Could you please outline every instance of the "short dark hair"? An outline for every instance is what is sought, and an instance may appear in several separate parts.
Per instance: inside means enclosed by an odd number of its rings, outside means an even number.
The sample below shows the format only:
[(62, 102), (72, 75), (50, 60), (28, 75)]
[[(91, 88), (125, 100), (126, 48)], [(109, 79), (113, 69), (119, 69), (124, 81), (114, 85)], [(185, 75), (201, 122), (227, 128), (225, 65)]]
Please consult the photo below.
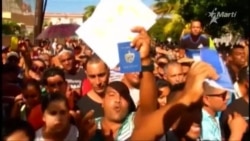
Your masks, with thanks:
[(98, 56), (98, 55), (94, 54), (88, 58), (85, 64), (86, 64), (85, 67), (86, 70), (87, 68), (88, 63), (89, 64), (103, 62), (106, 68), (107, 67), (109, 69), (105, 62)]
[(169, 59), (166, 55), (163, 55), (159, 56), (156, 60), (157, 63), (160, 59), (167, 59), (165, 60), (169, 61)]
[(15, 119), (11, 118), (11, 119), (6, 120), (8, 121), (3, 122), (3, 130), (4, 128), (3, 133), (2, 140), (4, 141), (11, 135), (15, 132), (17, 131), (21, 131), (25, 132), (25, 134), (29, 137), (29, 141), (34, 141), (35, 139), (35, 131), (31, 125), (26, 121), (20, 119), (16, 119), (15, 117)]
[(67, 100), (66, 96), (60, 93), (47, 93), (46, 95), (42, 97), (41, 103), (41, 107), (43, 114), (44, 112), (52, 102), (58, 101), (62, 101), (65, 102), (66, 106), (69, 108), (68, 100)]
[(176, 65), (176, 64), (181, 66), (181, 64), (174, 60), (173, 60), (171, 61), (170, 61), (166, 64), (164, 68), (164, 73), (168, 68), (168, 67), (172, 65)]
[(243, 46), (239, 44), (236, 44), (232, 46), (229, 51), (229, 55), (233, 55), (232, 54), (235, 49), (244, 49), (244, 47)]
[(24, 84), (23, 82), (21, 86), (23, 90), (27, 89), (28, 86), (34, 86), (37, 91), (41, 94), (40, 88), (40, 84), (39, 81), (38, 81), (34, 79), (28, 79), (24, 81)]
[(162, 79), (160, 79), (156, 81), (156, 85), (158, 89), (160, 89), (164, 87), (169, 87), (170, 85), (168, 82)]
[(61, 68), (57, 67), (52, 67), (47, 69), (46, 69), (43, 74), (42, 79), (41, 78), (42, 85), (47, 85), (47, 79), (50, 77), (54, 77), (52, 76), (59, 75), (61, 77), (62, 77), (63, 80), (66, 81), (64, 72)]
[(191, 26), (193, 22), (199, 22), (202, 28), (203, 26), (203, 22), (202, 24), (201, 20), (197, 19), (194, 19), (190, 21)]
[(40, 61), (45, 67), (46, 65), (45, 61), (40, 58), (34, 58), (33, 60), (32, 58), (32, 63), (35, 61)]
[(248, 81), (249, 79), (249, 69), (248, 68), (250, 67), (247, 66), (241, 69), (240, 70), (238, 73), (238, 82), (241, 83), (245, 81)]

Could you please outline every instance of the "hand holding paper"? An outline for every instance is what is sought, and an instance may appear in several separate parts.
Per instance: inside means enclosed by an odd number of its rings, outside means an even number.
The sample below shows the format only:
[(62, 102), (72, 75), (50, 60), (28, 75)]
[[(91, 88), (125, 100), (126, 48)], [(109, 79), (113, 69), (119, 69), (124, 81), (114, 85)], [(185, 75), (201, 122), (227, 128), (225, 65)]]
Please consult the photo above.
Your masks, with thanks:
[(187, 50), (187, 52), (186, 52), (188, 57), (192, 58), (197, 61), (203, 61), (211, 65), (216, 70), (217, 74), (219, 74), (220, 78), (215, 81), (211, 80), (204, 80), (207, 82), (212, 86), (216, 88), (222, 89), (222, 88), (232, 92), (234, 92), (234, 88), (230, 77), (227, 69), (221, 58), (219, 56), (216, 50), (214, 50), (207, 48), (201, 48), (203, 49), (195, 50)]
[(120, 43), (118, 45), (119, 55), (121, 72), (123, 73), (136, 72), (140, 72), (141, 70), (141, 65), (145, 65), (149, 65), (150, 61), (150, 38), (147, 33), (145, 29), (142, 27), (136, 27), (132, 29), (133, 32), (138, 33), (139, 33), (131, 43), (130, 42)]
[(139, 0), (117, 0), (110, 2), (110, 0), (101, 0), (92, 16), (84, 23), (80, 27), (76, 32), (78, 36), (86, 42), (93, 50), (111, 69), (115, 67), (119, 63), (118, 48), (118, 43), (126, 42), (131, 41), (136, 37), (136, 33), (131, 32), (131, 28), (137, 26), (141, 26), (148, 30), (156, 21), (157, 15)]
[(184, 90), (186, 92), (188, 92), (188, 98), (190, 98), (191, 102), (197, 102), (200, 98), (204, 91), (203, 90), (203, 84), (205, 79), (216, 80), (217, 80), (219, 76), (218, 75), (213, 67), (207, 63), (200, 61), (198, 62), (194, 62), (191, 67), (187, 75), (187, 77)]
[(150, 38), (146, 31), (143, 27), (135, 27), (131, 30), (135, 33), (139, 33), (138, 34), (131, 43), (132, 46), (135, 47), (136, 50), (139, 50), (141, 59), (146, 59), (150, 58)]

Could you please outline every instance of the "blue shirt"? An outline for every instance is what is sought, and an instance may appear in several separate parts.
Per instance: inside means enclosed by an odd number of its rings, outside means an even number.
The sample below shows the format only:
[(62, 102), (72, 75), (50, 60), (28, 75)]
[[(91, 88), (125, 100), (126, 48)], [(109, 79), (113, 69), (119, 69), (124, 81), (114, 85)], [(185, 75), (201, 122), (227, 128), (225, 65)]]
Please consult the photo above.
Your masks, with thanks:
[(208, 112), (203, 109), (202, 110), (202, 122), (201, 126), (202, 124), (201, 135), (201, 140), (219, 141), (223, 140), (222, 139), (222, 137), (220, 127), (219, 118), (218, 116), (214, 117), (209, 114)]

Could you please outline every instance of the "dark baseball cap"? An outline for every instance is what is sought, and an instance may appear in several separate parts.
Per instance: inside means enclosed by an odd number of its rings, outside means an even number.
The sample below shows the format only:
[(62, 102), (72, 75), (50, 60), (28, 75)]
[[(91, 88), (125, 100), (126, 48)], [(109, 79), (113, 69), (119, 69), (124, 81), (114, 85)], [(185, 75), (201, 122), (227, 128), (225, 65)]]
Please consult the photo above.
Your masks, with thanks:
[(121, 96), (129, 103), (129, 108), (130, 106), (129, 112), (135, 111), (136, 109), (136, 107), (131, 96), (130, 97), (130, 92), (128, 88), (123, 82), (119, 81), (114, 81), (112, 82), (108, 85), (108, 86), (116, 90), (120, 95)]

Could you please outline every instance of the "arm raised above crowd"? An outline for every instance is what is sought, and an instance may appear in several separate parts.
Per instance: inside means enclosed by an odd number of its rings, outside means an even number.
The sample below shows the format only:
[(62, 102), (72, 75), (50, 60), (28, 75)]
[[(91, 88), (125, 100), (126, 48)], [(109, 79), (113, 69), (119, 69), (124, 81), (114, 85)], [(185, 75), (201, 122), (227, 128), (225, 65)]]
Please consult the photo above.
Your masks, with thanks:
[(135, 49), (139, 51), (141, 59), (141, 62), (142, 66), (148, 67), (152, 67), (152, 70), (144, 70), (142, 67), (142, 71), (140, 75), (140, 100), (138, 108), (135, 115), (134, 123), (136, 124), (140, 123), (139, 121), (145, 116), (157, 110), (157, 92), (155, 78), (153, 72), (153, 64), (150, 57), (150, 38), (147, 33), (145, 29), (141, 27), (136, 27), (132, 29), (132, 31), (138, 33), (138, 35), (131, 43), (131, 44)]
[(213, 68), (209, 65), (203, 62), (195, 62), (191, 67), (190, 72), (188, 73), (185, 87), (180, 96), (164, 107), (148, 115), (143, 119), (137, 122), (139, 122), (143, 123), (143, 126), (136, 126), (133, 133), (132, 137), (129, 139), (134, 140), (155, 140), (161, 137), (176, 121), (180, 116), (184, 110), (185, 110), (191, 105), (198, 102), (200, 99), (202, 95), (203, 91), (203, 85), (204, 79), (208, 78), (216, 80), (218, 76)]

